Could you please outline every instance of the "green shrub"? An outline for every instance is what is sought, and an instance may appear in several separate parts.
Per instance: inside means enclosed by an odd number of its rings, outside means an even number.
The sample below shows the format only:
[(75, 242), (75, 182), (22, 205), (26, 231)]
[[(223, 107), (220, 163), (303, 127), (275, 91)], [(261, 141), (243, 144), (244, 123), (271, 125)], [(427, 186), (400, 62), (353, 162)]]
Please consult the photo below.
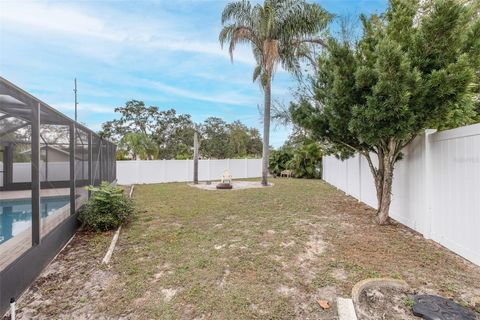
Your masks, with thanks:
[(287, 165), (289, 161), (293, 158), (293, 150), (290, 148), (281, 148), (278, 150), (272, 150), (270, 154), (269, 163), (269, 169), (270, 173), (276, 176), (279, 176), (282, 171), (288, 169)]
[(322, 178), (322, 149), (318, 144), (314, 143), (307, 144), (294, 147), (289, 146), (285, 146), (277, 150), (274, 150), (270, 153), (269, 166), (270, 173), (277, 176), (284, 170), (290, 170), (295, 178)]
[(98, 231), (104, 231), (114, 229), (127, 221), (134, 212), (133, 202), (129, 198), (125, 197), (123, 189), (118, 187), (112, 186), (105, 182), (103, 182), (99, 187), (91, 186), (87, 188), (91, 193), (91, 197), (83, 209), (79, 212), (79, 219), (87, 229)]
[(292, 171), (294, 177), (299, 178), (322, 178), (322, 151), (318, 144), (314, 143), (310, 144), (304, 145), (297, 148), (294, 151), (292, 159), (287, 162), (286, 167)]

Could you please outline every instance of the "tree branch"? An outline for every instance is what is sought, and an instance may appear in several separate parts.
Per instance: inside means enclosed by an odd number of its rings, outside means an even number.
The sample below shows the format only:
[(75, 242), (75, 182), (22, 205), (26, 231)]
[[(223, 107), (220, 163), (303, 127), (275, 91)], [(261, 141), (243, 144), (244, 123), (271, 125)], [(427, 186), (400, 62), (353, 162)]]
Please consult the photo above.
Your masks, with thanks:
[(297, 40), (293, 43), (296, 45), (296, 44), (307, 43), (311, 43), (319, 45), (327, 49), (328, 49), (328, 44), (327, 46), (326, 42), (319, 38), (309, 38), (305, 39)]
[(367, 160), (369, 166), (371, 170), (374, 175), (374, 176), (376, 180), (377, 172), (377, 168), (373, 165), (373, 161), (372, 161), (369, 153), (367, 152), (361, 152), (361, 153)]

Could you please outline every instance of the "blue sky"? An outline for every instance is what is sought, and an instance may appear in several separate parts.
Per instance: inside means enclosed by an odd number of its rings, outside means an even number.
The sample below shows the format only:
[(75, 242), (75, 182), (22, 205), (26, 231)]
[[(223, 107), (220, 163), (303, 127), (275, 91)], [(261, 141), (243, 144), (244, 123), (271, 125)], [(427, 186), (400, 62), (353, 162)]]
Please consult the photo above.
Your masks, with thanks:
[[(233, 65), (226, 50), (221, 50), (217, 39), (220, 28), (220, 14), (227, 1), (215, 0), (105, 1), (42, 1), (0, 0), (0, 75), (4, 77), (73, 118), (73, 78), (77, 76), (79, 96), (79, 121), (96, 130), (100, 129), (103, 122), (115, 118), (114, 108), (131, 99), (143, 100), (148, 105), (155, 105), (162, 109), (175, 108), (178, 112), (191, 114), (194, 121), (199, 122), (210, 116), (217, 116), (229, 121), (240, 120), (250, 126), (262, 128), (258, 107), (262, 105), (263, 96), (257, 83), (251, 81), (254, 61), (248, 47), (239, 47), (235, 54)], [(323, 7), (337, 15), (357, 16), (361, 13), (384, 12), (387, 0), (317, 0)], [(286, 104), (291, 98), (291, 90), (296, 84), (292, 77), (282, 70), (278, 70), (273, 83), (273, 98)], [(287, 138), (290, 129), (281, 127), (272, 127), (271, 144), (277, 147)]]

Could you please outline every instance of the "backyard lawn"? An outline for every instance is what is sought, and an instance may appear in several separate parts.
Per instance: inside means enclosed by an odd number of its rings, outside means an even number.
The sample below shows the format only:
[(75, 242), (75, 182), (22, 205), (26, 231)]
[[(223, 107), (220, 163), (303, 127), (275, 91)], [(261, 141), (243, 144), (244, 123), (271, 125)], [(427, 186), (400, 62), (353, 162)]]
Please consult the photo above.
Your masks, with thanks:
[[(72, 264), (70, 271), (66, 267), (53, 277), (51, 268), (46, 270), (20, 302), (19, 307), (29, 308), (31, 314), (62, 317), (88, 312), (86, 318), (231, 319), (336, 319), (334, 308), (322, 310), (317, 303), (318, 299), (333, 300), (338, 296), (349, 297), (353, 285), (363, 279), (373, 277), (391, 277), (406, 280), (413, 288), (450, 297), (463, 304), (474, 306), (480, 296), (480, 269), (472, 264), (400, 225), (380, 227), (373, 223), (374, 211), (320, 180), (273, 179), (274, 186), (261, 189), (222, 191), (199, 190), (184, 183), (135, 186), (134, 197), (140, 212), (131, 224), (123, 228), (109, 268), (100, 267), (99, 263), (109, 243), (110, 234), (96, 235), (80, 233), (53, 264), (65, 261)], [(55, 304), (55, 297), (64, 298), (67, 288), (58, 284), (58, 279), (69, 284), (69, 301), (67, 305)], [(41, 299), (43, 294), (49, 298), (51, 304), (31, 305)], [(91, 252), (79, 257), (78, 243)], [(71, 277), (87, 277), (79, 284)]]

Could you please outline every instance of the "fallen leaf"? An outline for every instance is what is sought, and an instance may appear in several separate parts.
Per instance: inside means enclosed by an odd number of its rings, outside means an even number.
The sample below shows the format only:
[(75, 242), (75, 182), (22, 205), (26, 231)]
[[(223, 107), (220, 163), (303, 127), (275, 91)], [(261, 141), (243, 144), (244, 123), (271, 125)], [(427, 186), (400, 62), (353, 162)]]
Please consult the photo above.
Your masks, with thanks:
[(329, 301), (325, 300), (319, 300), (317, 301), (321, 308), (325, 310), (330, 308), (331, 306)]

